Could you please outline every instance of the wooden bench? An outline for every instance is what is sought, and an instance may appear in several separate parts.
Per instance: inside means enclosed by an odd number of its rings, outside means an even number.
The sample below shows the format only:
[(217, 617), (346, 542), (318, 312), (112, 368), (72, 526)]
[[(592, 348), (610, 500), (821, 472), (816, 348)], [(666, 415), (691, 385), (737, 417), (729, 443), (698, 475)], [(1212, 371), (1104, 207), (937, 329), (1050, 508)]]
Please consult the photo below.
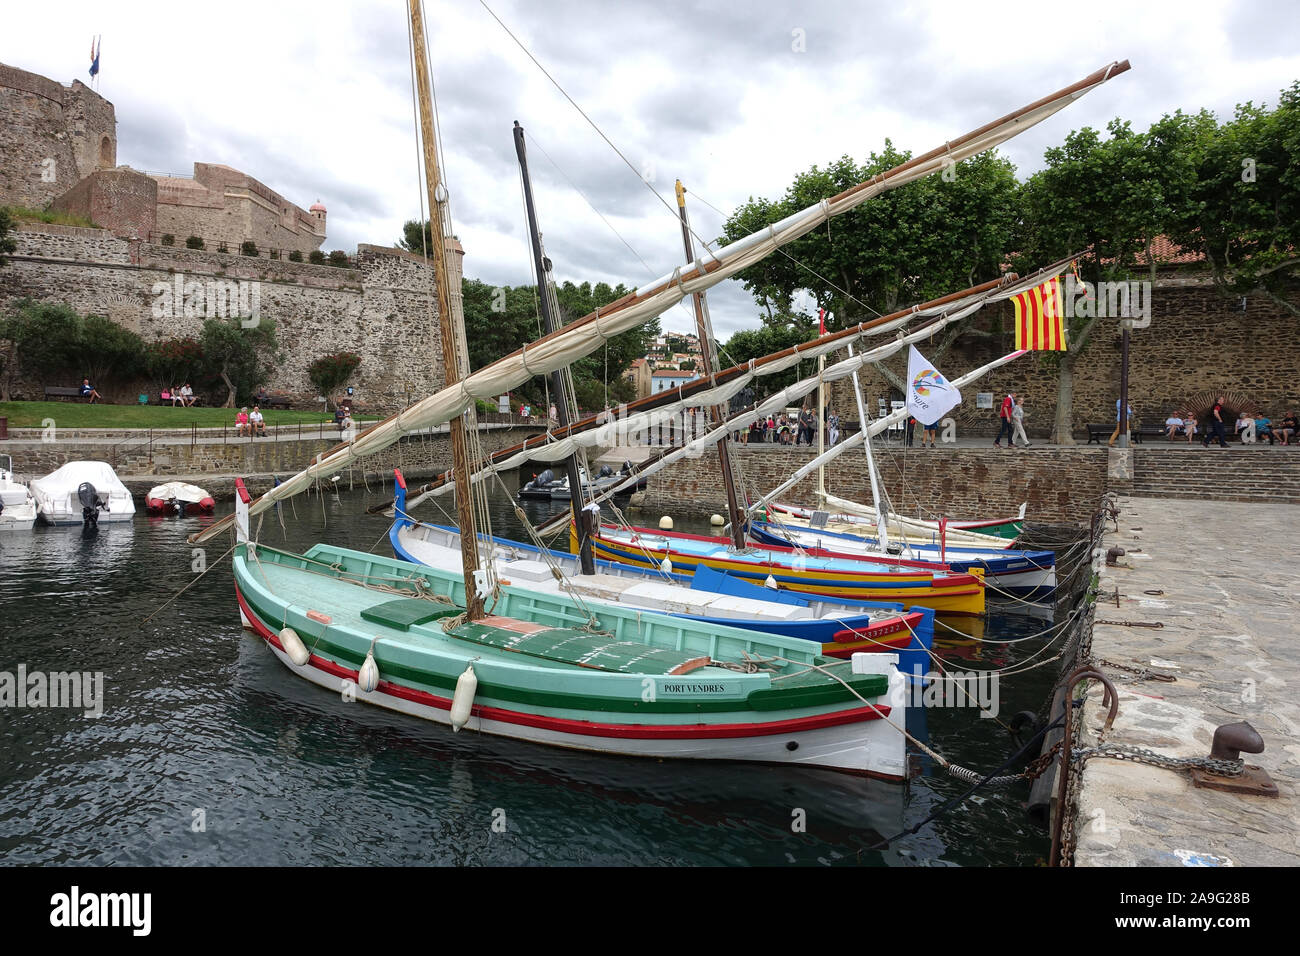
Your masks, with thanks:
[(55, 398), (81, 398), (81, 391), (80, 387), (56, 387), (46, 386), (44, 389), (44, 395), (46, 399)]
[(1167, 431), (1163, 426), (1157, 425), (1139, 425), (1130, 432), (1132, 440), (1136, 443), (1142, 443), (1143, 439), (1148, 438), (1159, 438), (1167, 435)]
[(1114, 431), (1113, 425), (1105, 424), (1098, 424), (1090, 423), (1086, 425), (1088, 433), (1088, 444), (1096, 442), (1100, 444), (1102, 439), (1108, 439), (1110, 434)]
[(266, 408), (277, 408), (287, 410), (291, 407), (291, 403), (288, 397), (280, 395), (268, 395), (263, 402), (257, 403)]

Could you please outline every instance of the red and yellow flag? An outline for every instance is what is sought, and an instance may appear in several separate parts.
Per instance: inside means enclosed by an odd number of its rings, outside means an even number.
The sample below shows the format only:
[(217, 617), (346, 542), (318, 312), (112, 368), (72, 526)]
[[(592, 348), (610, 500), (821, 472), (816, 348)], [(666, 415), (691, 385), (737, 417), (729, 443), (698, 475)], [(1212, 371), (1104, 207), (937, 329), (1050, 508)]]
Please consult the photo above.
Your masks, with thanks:
[(1059, 275), (1012, 298), (1015, 311), (1016, 349), (1021, 350), (1052, 350), (1063, 351), (1067, 350), (1061, 289)]

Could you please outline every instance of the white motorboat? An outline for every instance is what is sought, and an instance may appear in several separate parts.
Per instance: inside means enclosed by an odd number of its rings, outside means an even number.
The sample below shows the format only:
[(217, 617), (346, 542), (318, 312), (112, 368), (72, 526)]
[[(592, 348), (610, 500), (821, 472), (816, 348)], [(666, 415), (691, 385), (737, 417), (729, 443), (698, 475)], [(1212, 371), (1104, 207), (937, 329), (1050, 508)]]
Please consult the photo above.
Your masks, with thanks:
[(175, 515), (179, 516), (194, 515), (211, 515), (215, 509), (215, 500), (205, 489), (195, 485), (179, 481), (170, 481), (154, 487), (145, 495), (146, 512), (152, 516)]
[(130, 493), (109, 464), (98, 461), (73, 461), (65, 464), (47, 476), (31, 481), (31, 492), (36, 504), (38, 517), (53, 525), (96, 525), (102, 522), (130, 522), (134, 516), (135, 506)]
[(27, 486), (13, 480), (12, 457), (8, 455), (0, 455), (0, 531), (26, 531), (33, 527), (36, 517), (36, 505)]

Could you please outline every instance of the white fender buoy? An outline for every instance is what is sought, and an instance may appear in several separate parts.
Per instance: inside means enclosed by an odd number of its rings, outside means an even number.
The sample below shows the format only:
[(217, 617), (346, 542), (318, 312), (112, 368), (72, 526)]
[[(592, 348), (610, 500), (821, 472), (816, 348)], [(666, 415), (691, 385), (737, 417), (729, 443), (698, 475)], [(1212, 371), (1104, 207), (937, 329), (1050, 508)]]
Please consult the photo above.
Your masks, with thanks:
[(775, 578), (770, 574), (765, 578), (764, 586), (770, 589), (777, 590), (778, 588), (778, 584)]
[(380, 678), (378, 667), (373, 655), (373, 650), (370, 650), (359, 670), (357, 684), (360, 690), (367, 693), (373, 692), (377, 687)]
[(458, 678), (450, 712), (450, 720), (453, 731), (457, 731), (466, 724), (471, 715), (473, 702), (477, 687), (477, 679), (471, 664)]
[(719, 514), (711, 514), (710, 521), (711, 526), (720, 527), (724, 525), (725, 519)]
[(673, 565), (669, 557), (666, 556), (661, 562), (660, 569), (665, 573), (670, 575), (673, 571)]
[(671, 516), (663, 515), (659, 521), (659, 528), (662, 530), (672, 530), (675, 525)]
[(303, 666), (309, 661), (310, 654), (300, 637), (294, 629), (286, 626), (279, 632), (278, 637), (282, 648), (295, 666)]

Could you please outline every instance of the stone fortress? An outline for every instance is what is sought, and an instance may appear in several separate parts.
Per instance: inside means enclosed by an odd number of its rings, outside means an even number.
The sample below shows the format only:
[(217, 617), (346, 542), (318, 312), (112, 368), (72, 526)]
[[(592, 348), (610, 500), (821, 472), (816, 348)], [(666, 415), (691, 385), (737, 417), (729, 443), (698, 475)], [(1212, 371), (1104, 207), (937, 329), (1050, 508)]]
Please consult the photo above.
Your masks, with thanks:
[[(0, 311), (21, 297), (69, 303), (81, 313), (105, 315), (150, 340), (197, 335), (207, 314), (185, 295), (183, 307), (159, 310), (157, 289), (181, 277), (182, 286), (257, 282), (261, 315), (275, 320), (284, 358), (268, 386), (307, 406), (316, 401), (305, 368), (319, 356), (345, 350), (360, 353), (364, 361), (353, 382), (359, 404), (372, 411), (389, 411), (437, 389), (443, 380), (437, 326), (428, 313), (433, 280), (421, 259), (398, 249), (362, 244), (346, 268), (288, 261), (292, 252), (304, 259), (326, 239), (326, 207), (318, 200), (305, 210), (251, 176), (225, 165), (195, 162), (193, 177), (146, 173), (118, 164), (115, 106), (77, 79), (67, 85), (0, 63), (0, 206), (50, 208), (91, 220), (96, 229), (16, 221), (17, 250), (0, 274)], [(14, 396), (41, 399), (40, 383), (19, 380)], [(246, 239), (257, 245), (257, 256), (239, 254)], [(185, 248), (189, 236), (203, 238), (203, 249)], [(122, 387), (132, 398), (145, 383)]]

